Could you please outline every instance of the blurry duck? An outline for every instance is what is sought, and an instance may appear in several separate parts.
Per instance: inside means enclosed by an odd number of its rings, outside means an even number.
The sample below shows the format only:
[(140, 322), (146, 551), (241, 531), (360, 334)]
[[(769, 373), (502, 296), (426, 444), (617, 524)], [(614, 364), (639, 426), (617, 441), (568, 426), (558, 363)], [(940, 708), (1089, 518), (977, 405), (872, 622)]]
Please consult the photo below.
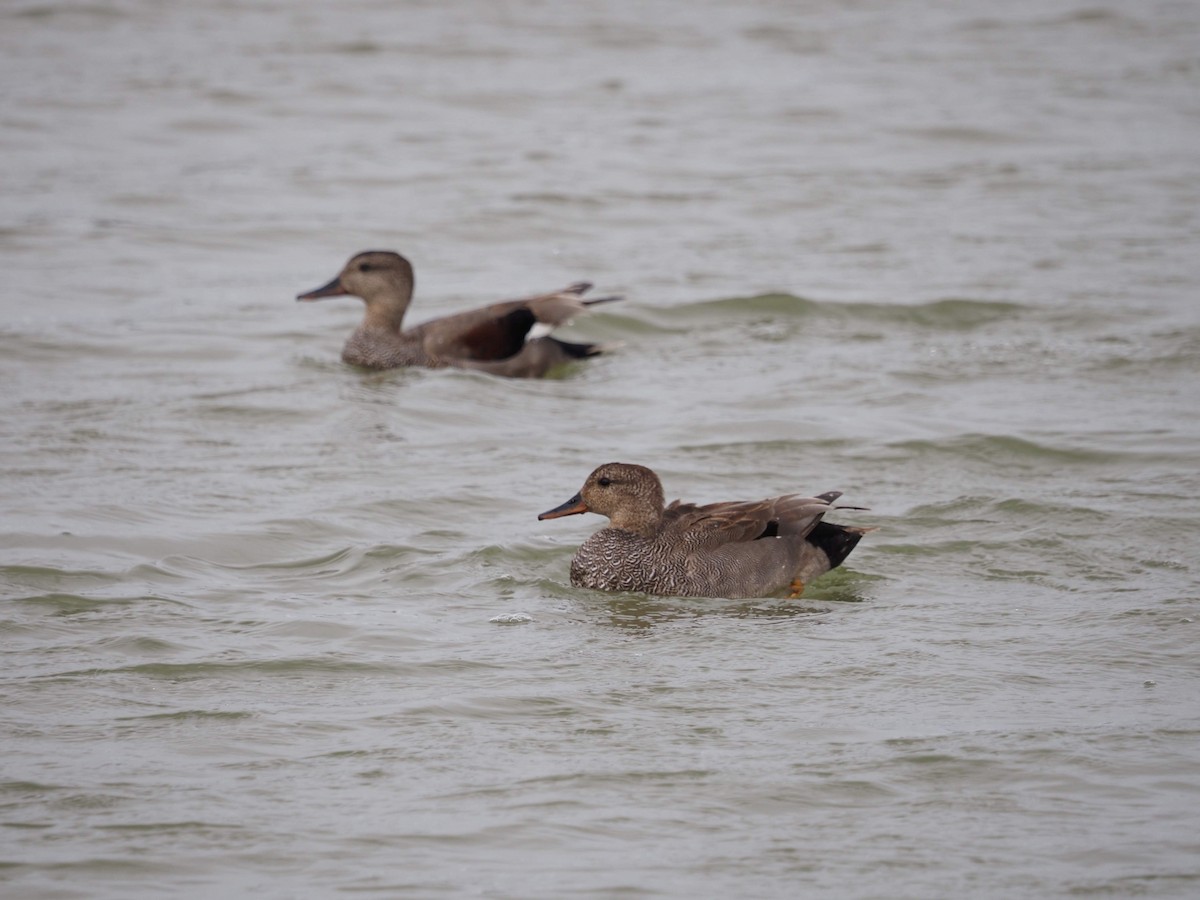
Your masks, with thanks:
[(650, 469), (636, 464), (608, 463), (593, 470), (579, 493), (559, 506), (539, 515), (539, 520), (589, 512), (607, 516), (611, 523), (586, 540), (573, 557), (569, 574), (573, 585), (608, 591), (632, 591), (663, 595), (732, 598), (768, 597), (789, 588), (791, 598), (799, 597), (807, 582), (841, 564), (865, 533), (875, 530), (822, 522), (823, 515), (833, 508), (832, 504), (842, 493), (834, 490), (814, 497), (787, 495), (756, 501), (719, 502), (702, 506), (674, 501), (666, 507), (660, 478)]
[(583, 281), (552, 293), (499, 303), (429, 321), (405, 331), (401, 324), (413, 296), (414, 276), (410, 262), (392, 251), (364, 251), (351, 258), (337, 277), (323, 286), (298, 295), (297, 300), (310, 301), (328, 297), (348, 295), (360, 297), (366, 304), (365, 318), (344, 344), (342, 359), (349, 364), (377, 370), (408, 366), (468, 368), (508, 377), (540, 377), (557, 366), (603, 352), (606, 348), (597, 344), (570, 343), (547, 336), (557, 326), (564, 325), (595, 304), (621, 299), (617, 297), (580, 299), (592, 285)]

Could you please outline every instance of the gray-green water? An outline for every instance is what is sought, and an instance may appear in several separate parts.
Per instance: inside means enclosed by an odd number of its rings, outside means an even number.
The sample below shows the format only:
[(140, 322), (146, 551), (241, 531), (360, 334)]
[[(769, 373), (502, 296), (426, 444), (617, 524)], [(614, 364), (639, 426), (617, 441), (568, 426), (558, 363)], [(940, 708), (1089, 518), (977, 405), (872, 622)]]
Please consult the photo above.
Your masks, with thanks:
[[(1200, 681), (1197, 676), (1200, 395), (1200, 8), (1192, 3), (644, 2), (637, 4), (100, 2), (7, 4), (0, 14), (3, 177), (0, 464), (0, 890), (6, 898), (141, 897), (1192, 897), (1200, 887)], [(656, 467), (673, 497), (704, 501), (840, 488), (880, 530), (800, 601), (691, 601), (593, 594), (568, 585), (568, 558), (599, 519), (535, 520), (578, 488), (592, 466), (615, 458)], [(413, 320), (586, 278), (629, 299), (573, 327), (572, 336), (623, 342), (621, 350), (548, 382), (510, 382), (459, 372), (358, 373), (337, 362), (358, 301), (297, 305), (292, 296), (331, 277), (351, 252), (376, 245), (405, 251), (419, 273)]]

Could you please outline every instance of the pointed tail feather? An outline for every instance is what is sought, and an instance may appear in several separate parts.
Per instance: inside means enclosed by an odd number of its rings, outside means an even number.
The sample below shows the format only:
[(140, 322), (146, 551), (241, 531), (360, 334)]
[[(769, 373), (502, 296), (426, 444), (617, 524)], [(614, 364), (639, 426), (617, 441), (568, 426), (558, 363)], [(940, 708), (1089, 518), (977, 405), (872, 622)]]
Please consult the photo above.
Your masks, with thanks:
[(554, 338), (548, 338), (562, 350), (565, 355), (573, 359), (580, 359), (603, 354), (612, 350), (619, 346), (619, 343), (596, 344), (592, 343), (573, 343)]
[(593, 298), (582, 301), (585, 306), (593, 306), (604, 303), (620, 301), (625, 298), (621, 295), (612, 295), (603, 297)]

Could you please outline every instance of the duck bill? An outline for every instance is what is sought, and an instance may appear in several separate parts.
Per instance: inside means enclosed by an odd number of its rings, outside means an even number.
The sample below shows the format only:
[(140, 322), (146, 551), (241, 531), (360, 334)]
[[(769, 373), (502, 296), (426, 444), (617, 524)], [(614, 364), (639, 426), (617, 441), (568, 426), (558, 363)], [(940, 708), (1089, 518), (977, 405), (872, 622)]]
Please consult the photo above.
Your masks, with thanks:
[(342, 287), (339, 276), (326, 284), (313, 290), (297, 295), (296, 299), (299, 301), (310, 301), (329, 297), (346, 295), (349, 293)]
[(539, 521), (572, 515), (585, 513), (590, 511), (578, 493), (564, 503), (552, 509), (542, 513), (538, 517)]

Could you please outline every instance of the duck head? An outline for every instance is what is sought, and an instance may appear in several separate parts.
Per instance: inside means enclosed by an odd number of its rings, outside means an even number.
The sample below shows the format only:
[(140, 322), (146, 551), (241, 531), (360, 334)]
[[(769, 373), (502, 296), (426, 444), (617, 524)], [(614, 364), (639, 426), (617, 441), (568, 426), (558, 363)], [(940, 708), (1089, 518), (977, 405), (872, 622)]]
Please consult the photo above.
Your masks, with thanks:
[(369, 318), (373, 317), (397, 326), (411, 300), (414, 284), (413, 269), (408, 260), (396, 252), (373, 250), (358, 253), (349, 260), (338, 275), (325, 285), (298, 295), (296, 300), (311, 301), (330, 297), (351, 295), (361, 298), (367, 305)]
[(664, 495), (660, 479), (651, 469), (638, 465), (613, 462), (602, 465), (592, 472), (579, 492), (564, 503), (539, 515), (539, 520), (592, 512), (608, 517), (612, 527), (644, 535), (651, 535), (661, 520), (664, 506)]

